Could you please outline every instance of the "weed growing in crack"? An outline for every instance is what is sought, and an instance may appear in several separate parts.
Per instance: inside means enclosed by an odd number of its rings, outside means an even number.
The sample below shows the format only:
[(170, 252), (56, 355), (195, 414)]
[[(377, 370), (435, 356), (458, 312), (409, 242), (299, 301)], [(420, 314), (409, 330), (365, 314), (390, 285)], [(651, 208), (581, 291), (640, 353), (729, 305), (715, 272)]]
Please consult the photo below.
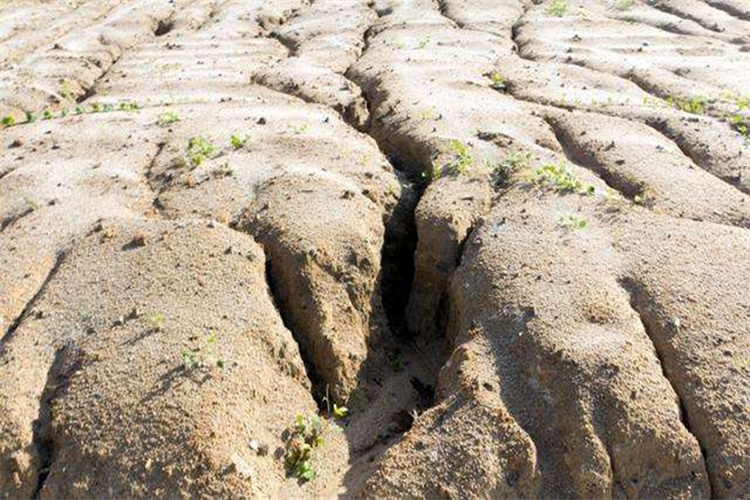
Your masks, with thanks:
[(215, 145), (200, 136), (196, 136), (189, 139), (186, 155), (189, 163), (192, 168), (196, 168), (203, 164), (208, 159), (215, 157), (217, 153), (217, 149)]
[(36, 121), (36, 117), (33, 112), (29, 111), (30, 110), (25, 110), (25, 118), (27, 123), (32, 123)]
[(691, 114), (702, 115), (706, 113), (706, 100), (699, 96), (694, 96), (688, 99), (675, 98), (675, 97), (670, 96), (665, 99), (666, 106), (672, 107)]
[(558, 224), (562, 227), (568, 231), (582, 230), (588, 227), (588, 222), (585, 218), (578, 216), (568, 214), (570, 215), (560, 216), (558, 219)]
[(16, 120), (14, 116), (10, 115), (3, 117), (1, 122), (4, 127), (8, 127), (12, 126), (16, 124)]
[(554, 0), (549, 3), (546, 9), (547, 14), (557, 17), (563, 17), (567, 13), (568, 9), (568, 4), (566, 0)]
[(594, 186), (578, 178), (568, 167), (563, 161), (559, 165), (547, 164), (528, 172), (526, 176), (526, 180), (536, 186), (560, 192), (575, 192), (588, 195), (592, 194), (596, 191)]
[(49, 120), (55, 117), (52, 111), (48, 109), (45, 109), (42, 114), (42, 119), (45, 120)]
[(489, 76), (490, 82), (489, 87), (495, 90), (504, 91), (506, 88), (506, 81), (502, 74), (494, 70)]
[[(315, 478), (316, 473), (314, 467), (315, 451), (324, 444), (324, 436), (330, 426), (339, 427), (317, 414), (310, 414), (306, 416), (298, 414), (292, 427), (286, 431), (286, 449), (284, 457), (286, 467), (289, 474), (304, 481), (309, 481)], [(334, 403), (331, 409), (330, 399), (327, 395), (324, 399), (328, 412), (335, 419), (345, 418), (349, 413), (347, 407), (340, 407)]]
[(497, 164), (494, 169), (494, 174), (496, 178), (496, 183), (501, 184), (507, 181), (514, 172), (528, 169), (534, 156), (529, 152), (513, 148), (501, 163)]

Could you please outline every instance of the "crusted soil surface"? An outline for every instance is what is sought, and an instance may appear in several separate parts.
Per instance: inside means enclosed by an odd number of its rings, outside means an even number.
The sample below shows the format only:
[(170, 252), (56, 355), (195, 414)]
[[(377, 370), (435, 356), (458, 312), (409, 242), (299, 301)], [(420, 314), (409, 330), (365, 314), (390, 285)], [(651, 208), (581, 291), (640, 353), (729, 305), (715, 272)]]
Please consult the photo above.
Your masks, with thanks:
[[(0, 0), (0, 498), (622, 498), (750, 498), (750, 6), (743, 0)], [(308, 475), (288, 461), (297, 417), (321, 417), (323, 442), (314, 441)]]

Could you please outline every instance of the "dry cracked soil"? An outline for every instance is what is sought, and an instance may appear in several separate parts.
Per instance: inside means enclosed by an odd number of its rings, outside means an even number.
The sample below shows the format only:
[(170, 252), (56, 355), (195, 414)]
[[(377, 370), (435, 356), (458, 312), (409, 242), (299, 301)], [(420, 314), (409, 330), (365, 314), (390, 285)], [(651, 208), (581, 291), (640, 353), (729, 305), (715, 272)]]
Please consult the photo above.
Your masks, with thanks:
[(740, 0), (0, 0), (0, 498), (622, 498), (750, 498), (750, 3)]

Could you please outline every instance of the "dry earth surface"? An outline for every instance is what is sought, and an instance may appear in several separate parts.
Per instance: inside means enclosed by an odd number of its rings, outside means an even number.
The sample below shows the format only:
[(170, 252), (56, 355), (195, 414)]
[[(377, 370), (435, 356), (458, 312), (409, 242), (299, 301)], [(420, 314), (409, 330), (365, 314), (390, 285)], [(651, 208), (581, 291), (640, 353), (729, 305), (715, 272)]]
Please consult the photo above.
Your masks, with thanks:
[(347, 497), (750, 498), (750, 2), (742, 0), (0, 0), (0, 422), (0, 498)]

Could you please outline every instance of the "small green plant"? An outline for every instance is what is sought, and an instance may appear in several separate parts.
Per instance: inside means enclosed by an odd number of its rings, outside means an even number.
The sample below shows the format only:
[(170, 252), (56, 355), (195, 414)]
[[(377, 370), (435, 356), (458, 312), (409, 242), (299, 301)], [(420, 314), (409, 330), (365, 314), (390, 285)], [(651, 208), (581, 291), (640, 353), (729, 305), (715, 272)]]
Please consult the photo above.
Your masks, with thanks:
[(433, 182), (441, 178), (443, 173), (443, 168), (439, 165), (437, 161), (432, 161), (432, 168), (427, 172), (422, 172), (422, 178), (428, 179)]
[(494, 70), (489, 76), (490, 82), (490, 87), (496, 90), (504, 90), (506, 87), (506, 81), (502, 74)]
[(340, 419), (344, 418), (348, 415), (349, 411), (346, 407), (340, 407), (336, 404), (334, 402), (333, 406), (333, 410), (332, 413), (335, 419)]
[(63, 80), (60, 85), (59, 92), (60, 96), (69, 101), (73, 101), (74, 99), (72, 90), (70, 84), (68, 80)]
[(197, 136), (189, 139), (186, 155), (189, 163), (191, 167), (196, 168), (203, 164), (206, 160), (214, 157), (217, 152), (217, 148), (212, 143), (201, 137)]
[(246, 139), (241, 138), (240, 136), (236, 134), (232, 134), (230, 138), (230, 143), (233, 149), (238, 150), (244, 147)]
[(25, 118), (27, 123), (32, 123), (36, 121), (36, 117), (32, 111), (26, 110), (25, 113)]
[(39, 204), (33, 199), (27, 196), (25, 197), (24, 198), (24, 202), (27, 206), (29, 210), (33, 212), (34, 211), (38, 210), (39, 206)]
[(585, 218), (574, 215), (567, 215), (558, 217), (558, 224), (568, 231), (583, 230), (588, 226), (588, 222)]
[(526, 180), (539, 187), (549, 189), (560, 192), (575, 192), (583, 194), (593, 194), (595, 190), (594, 186), (581, 180), (572, 173), (564, 162), (557, 165), (551, 164), (544, 165), (527, 173)]
[(430, 42), (431, 38), (428, 36), (423, 38), (418, 42), (417, 47), (419, 49), (424, 49)]
[(119, 105), (119, 110), (122, 111), (132, 112), (136, 111), (140, 109), (140, 107), (137, 102), (121, 102)]
[(209, 330), (208, 336), (206, 337), (204, 349), (198, 347), (190, 349), (184, 349), (181, 353), (182, 366), (187, 370), (191, 370), (213, 366), (224, 369), (226, 363), (224, 359), (216, 354), (215, 347), (218, 341), (218, 333), (214, 330)]
[(74, 113), (77, 115), (80, 115), (85, 113), (84, 107), (78, 106), (74, 109)]
[(644, 205), (645, 201), (645, 199), (644, 195), (640, 194), (636, 194), (633, 199), (633, 203), (640, 206)]
[(327, 426), (319, 415), (313, 414), (306, 416), (300, 414), (296, 416), (294, 427), (289, 430), (284, 458), (287, 471), (292, 475), (306, 481), (314, 480), (315, 474), (313, 463), (315, 450), (324, 444), (323, 434), (325, 433)]
[(566, 0), (554, 0), (549, 3), (546, 10), (547, 14), (557, 17), (563, 17), (567, 13), (568, 9), (568, 5)]
[(157, 332), (161, 331), (165, 320), (164, 314), (160, 312), (156, 312), (148, 318), (149, 327), (152, 331)]
[(672, 107), (691, 114), (702, 115), (706, 113), (706, 100), (699, 96), (694, 96), (688, 99), (675, 98), (670, 96), (665, 99), (666, 106)]
[(102, 106), (100, 103), (96, 102), (95, 102), (91, 104), (91, 112), (93, 113), (97, 113), (102, 111)]
[(518, 149), (512, 149), (502, 162), (493, 165), (486, 162), (486, 164), (492, 172), (495, 178), (495, 182), (497, 186), (504, 184), (511, 176), (515, 171), (528, 169), (534, 156), (529, 152)]
[(462, 173), (468, 170), (473, 165), (473, 159), (467, 146), (459, 140), (452, 139), (449, 143), (449, 146), (455, 156), (454, 161), (450, 164), (457, 172)]
[(14, 116), (10, 115), (9, 115), (2, 118), (2, 122), (1, 122), (3, 126), (8, 127), (12, 126), (16, 124), (16, 120)]
[(43, 121), (44, 120), (48, 120), (53, 118), (54, 116), (53, 112), (51, 110), (47, 109), (45, 109), (42, 114)]
[(404, 367), (403, 357), (402, 356), (400, 352), (396, 352), (398, 353), (395, 353), (391, 360), (392, 368), (393, 366), (394, 371), (399, 372), (403, 371)]
[(168, 111), (163, 113), (159, 115), (156, 122), (159, 127), (166, 127), (169, 125), (180, 121), (180, 117), (176, 113), (172, 111)]

